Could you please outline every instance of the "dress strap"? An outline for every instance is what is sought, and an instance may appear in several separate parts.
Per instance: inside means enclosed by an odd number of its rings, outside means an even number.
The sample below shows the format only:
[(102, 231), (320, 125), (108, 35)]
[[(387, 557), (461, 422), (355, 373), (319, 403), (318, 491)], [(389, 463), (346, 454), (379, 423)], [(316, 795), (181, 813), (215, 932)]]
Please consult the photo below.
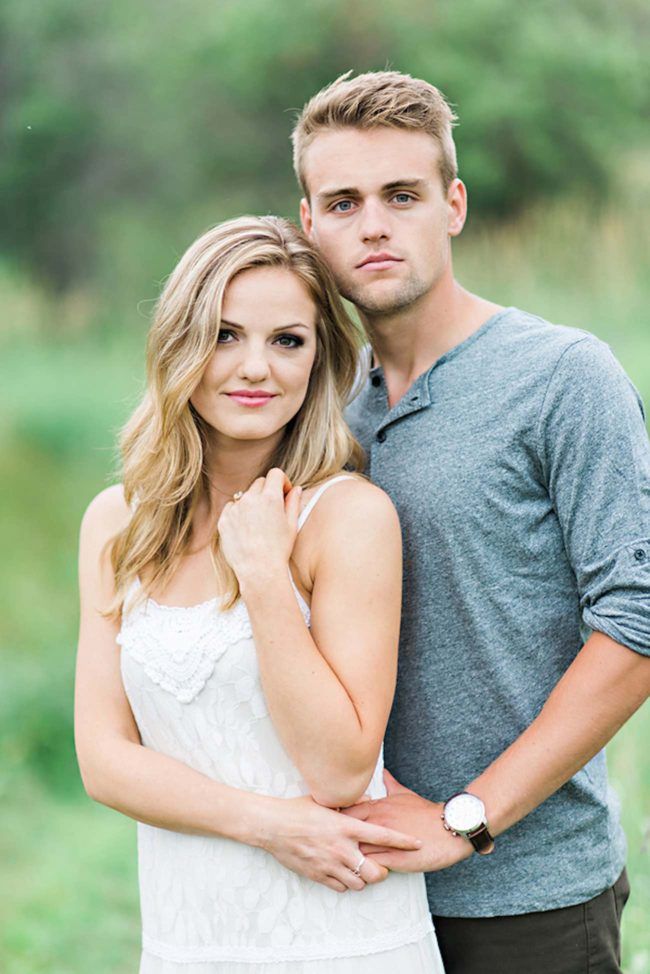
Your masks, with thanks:
[(342, 474), (334, 477), (322, 484), (316, 491), (300, 514), (298, 521), (298, 530), (299, 532), (307, 520), (313, 509), (320, 498), (325, 491), (334, 484), (344, 480), (351, 480), (355, 479), (352, 475)]

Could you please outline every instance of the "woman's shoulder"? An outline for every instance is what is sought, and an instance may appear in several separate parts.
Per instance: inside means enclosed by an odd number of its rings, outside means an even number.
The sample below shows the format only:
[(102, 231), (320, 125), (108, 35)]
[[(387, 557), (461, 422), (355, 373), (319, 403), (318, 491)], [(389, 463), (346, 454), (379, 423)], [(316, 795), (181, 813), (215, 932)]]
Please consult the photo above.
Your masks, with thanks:
[(99, 541), (112, 537), (126, 527), (132, 515), (132, 511), (126, 501), (123, 484), (118, 483), (103, 490), (95, 496), (86, 509), (82, 520), (81, 531), (82, 535)]
[[(323, 572), (327, 575), (335, 574), (340, 578), (348, 578), (351, 585), (368, 573), (401, 571), (401, 530), (396, 510), (387, 494), (381, 489), (364, 478), (356, 476), (332, 482), (319, 497), (308, 513), (294, 550), (298, 574), (307, 591), (312, 591), (317, 577)], [(303, 513), (316, 496), (317, 487), (309, 497), (307, 491)]]
[(382, 525), (398, 524), (397, 512), (389, 496), (380, 488), (364, 477), (344, 472), (305, 492), (304, 511), (314, 499), (318, 498), (309, 516), (321, 529), (336, 524), (346, 529), (357, 525), (366, 525), (370, 523)]

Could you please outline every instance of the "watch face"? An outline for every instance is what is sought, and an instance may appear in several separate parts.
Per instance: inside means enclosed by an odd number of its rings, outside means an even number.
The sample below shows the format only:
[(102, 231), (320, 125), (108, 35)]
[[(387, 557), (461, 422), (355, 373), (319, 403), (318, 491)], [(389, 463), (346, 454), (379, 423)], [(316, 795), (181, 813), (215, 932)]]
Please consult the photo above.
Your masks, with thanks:
[(462, 793), (453, 797), (445, 804), (444, 817), (447, 824), (452, 830), (464, 834), (473, 831), (485, 822), (485, 807), (480, 798), (468, 793)]

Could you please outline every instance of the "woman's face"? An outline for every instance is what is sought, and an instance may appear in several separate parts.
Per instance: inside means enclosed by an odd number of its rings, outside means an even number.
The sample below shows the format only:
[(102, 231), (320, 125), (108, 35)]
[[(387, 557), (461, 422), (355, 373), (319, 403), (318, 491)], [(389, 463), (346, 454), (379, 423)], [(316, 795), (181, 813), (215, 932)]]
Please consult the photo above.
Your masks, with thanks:
[(316, 306), (302, 279), (286, 268), (260, 267), (243, 271), (234, 277), (225, 291), (217, 346), (191, 399), (191, 403), (202, 418), (222, 437), (232, 440), (267, 440), (272, 450), (281, 437), (283, 428), (299, 410), (304, 400), (316, 352)]

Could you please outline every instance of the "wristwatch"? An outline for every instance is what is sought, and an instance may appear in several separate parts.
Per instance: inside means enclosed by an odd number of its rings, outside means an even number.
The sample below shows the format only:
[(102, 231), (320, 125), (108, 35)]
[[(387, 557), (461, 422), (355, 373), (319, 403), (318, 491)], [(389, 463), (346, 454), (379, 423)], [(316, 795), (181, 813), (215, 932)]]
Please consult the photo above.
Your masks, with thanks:
[(445, 828), (456, 836), (461, 836), (467, 838), (478, 853), (486, 855), (492, 852), (494, 848), (494, 840), (488, 829), (485, 807), (482, 800), (469, 792), (462, 791), (451, 796), (444, 804), (441, 817)]

